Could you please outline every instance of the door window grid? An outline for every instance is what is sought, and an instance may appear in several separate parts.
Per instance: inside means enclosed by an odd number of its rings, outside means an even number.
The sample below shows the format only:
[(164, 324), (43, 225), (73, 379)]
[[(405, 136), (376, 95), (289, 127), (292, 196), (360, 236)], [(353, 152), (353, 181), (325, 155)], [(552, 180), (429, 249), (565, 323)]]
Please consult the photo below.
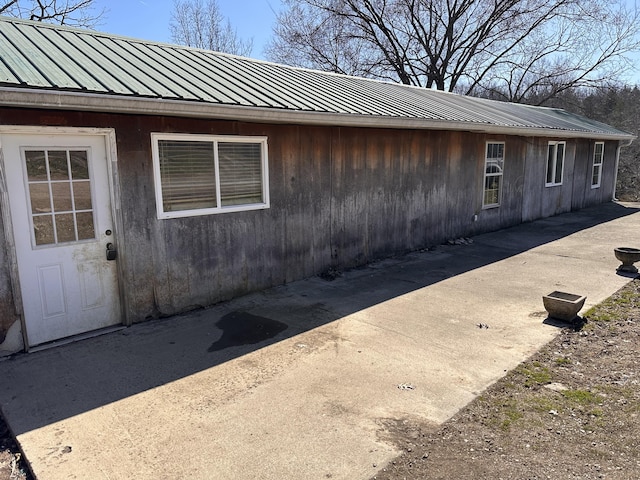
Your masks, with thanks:
[(71, 149), (24, 149), (24, 156), (33, 240), (35, 246), (50, 245), (95, 239), (94, 216), (91, 194), (91, 184), (88, 165), (88, 151)]

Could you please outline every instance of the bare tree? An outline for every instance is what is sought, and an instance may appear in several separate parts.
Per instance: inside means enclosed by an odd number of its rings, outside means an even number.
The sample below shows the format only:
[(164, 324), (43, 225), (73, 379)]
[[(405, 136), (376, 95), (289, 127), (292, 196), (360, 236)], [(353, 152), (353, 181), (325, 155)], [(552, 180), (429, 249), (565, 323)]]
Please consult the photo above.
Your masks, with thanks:
[(278, 14), (273, 37), (265, 49), (266, 56), (274, 61), (300, 67), (307, 67), (330, 72), (362, 76), (383, 76), (383, 72), (378, 66), (377, 53), (365, 39), (359, 38), (359, 33), (355, 25), (344, 16), (336, 15), (329, 11), (314, 8), (304, 2), (285, 0), (289, 8)]
[(491, 95), (509, 100), (541, 103), (568, 88), (598, 84), (621, 75), (633, 67), (626, 56), (639, 49), (640, 16), (636, 8), (628, 8), (624, 0), (283, 0), (286, 7), (278, 16), (273, 39), (265, 52), (274, 61), (381, 78), (390, 78), (407, 84), (471, 94)]
[(577, 3), (540, 28), (531, 32), (526, 39), (514, 48), (512, 54), (499, 60), (492, 71), (486, 73), (485, 78), (475, 82), (472, 93), (491, 92), (498, 98), (534, 104), (543, 104), (570, 89), (589, 87), (611, 88), (619, 85), (627, 73), (638, 70), (629, 57), (640, 50), (640, 43), (638, 34), (640, 17), (637, 9), (629, 10), (623, 3), (594, 1)]
[(253, 46), (253, 39), (243, 40), (238, 37), (237, 32), (231, 25), (228, 19), (225, 19), (216, 0), (209, 0), (205, 3), (201, 0), (174, 0), (174, 9), (171, 16), (170, 29), (172, 40), (177, 43), (193, 47), (247, 56), (251, 53)]
[(10, 16), (37, 21), (87, 28), (95, 28), (99, 23), (104, 14), (104, 10), (95, 10), (95, 4), (94, 0), (0, 0), (0, 15)]
[[(640, 87), (615, 86), (613, 87), (585, 89), (563, 93), (555, 101), (562, 107), (614, 126), (640, 137)], [(617, 179), (616, 194), (617, 198), (624, 201), (640, 201), (640, 142), (634, 141), (631, 145), (621, 149)]]

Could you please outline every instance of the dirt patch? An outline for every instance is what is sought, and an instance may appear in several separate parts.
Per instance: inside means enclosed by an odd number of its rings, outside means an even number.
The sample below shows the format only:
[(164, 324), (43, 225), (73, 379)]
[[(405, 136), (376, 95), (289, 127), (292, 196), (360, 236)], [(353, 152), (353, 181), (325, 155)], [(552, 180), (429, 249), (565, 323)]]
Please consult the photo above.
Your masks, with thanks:
[(0, 416), (0, 480), (33, 480), (26, 468), (20, 452), (1, 415)]
[(558, 336), (538, 353), (512, 371), (441, 426), (423, 425), (410, 420), (395, 422), (390, 432), (404, 453), (382, 469), (373, 478), (380, 480), (421, 479), (625, 479), (640, 478), (640, 286), (640, 280), (636, 279), (604, 302), (586, 313), (582, 325), (564, 327)]

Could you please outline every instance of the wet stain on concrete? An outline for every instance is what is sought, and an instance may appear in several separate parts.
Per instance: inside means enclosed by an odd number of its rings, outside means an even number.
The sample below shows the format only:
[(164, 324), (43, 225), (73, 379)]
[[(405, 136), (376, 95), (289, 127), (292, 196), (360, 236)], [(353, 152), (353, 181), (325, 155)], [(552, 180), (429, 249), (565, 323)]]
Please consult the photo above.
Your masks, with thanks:
[(223, 316), (215, 325), (223, 331), (222, 337), (215, 342), (208, 348), (208, 352), (212, 352), (219, 351), (234, 346), (238, 346), (251, 344), (255, 344), (274, 337), (288, 328), (286, 324), (269, 318), (253, 315), (249, 313), (240, 311), (236, 311)]

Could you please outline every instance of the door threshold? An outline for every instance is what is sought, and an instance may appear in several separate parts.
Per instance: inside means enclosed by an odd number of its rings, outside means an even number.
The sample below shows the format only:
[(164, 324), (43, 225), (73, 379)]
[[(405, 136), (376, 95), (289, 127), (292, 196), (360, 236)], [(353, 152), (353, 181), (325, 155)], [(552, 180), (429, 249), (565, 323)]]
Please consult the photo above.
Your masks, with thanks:
[(119, 331), (128, 327), (121, 325), (116, 325), (71, 336), (37, 345), (27, 349), (28, 354), (56, 347), (99, 336)]

